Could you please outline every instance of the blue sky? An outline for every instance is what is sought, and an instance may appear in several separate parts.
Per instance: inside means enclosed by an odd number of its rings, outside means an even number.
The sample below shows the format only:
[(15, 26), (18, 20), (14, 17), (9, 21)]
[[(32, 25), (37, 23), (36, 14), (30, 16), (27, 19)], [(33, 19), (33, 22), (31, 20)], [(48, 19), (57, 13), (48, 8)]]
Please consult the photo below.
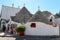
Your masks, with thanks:
[(14, 3), (14, 7), (18, 8), (19, 5), (21, 9), (24, 5), (24, 2), (26, 7), (33, 15), (38, 9), (38, 6), (40, 6), (40, 10), (43, 11), (48, 11), (54, 14), (58, 13), (60, 10), (60, 0), (0, 0), (0, 13), (1, 11), (2, 5), (8, 6), (12, 6), (12, 3)]

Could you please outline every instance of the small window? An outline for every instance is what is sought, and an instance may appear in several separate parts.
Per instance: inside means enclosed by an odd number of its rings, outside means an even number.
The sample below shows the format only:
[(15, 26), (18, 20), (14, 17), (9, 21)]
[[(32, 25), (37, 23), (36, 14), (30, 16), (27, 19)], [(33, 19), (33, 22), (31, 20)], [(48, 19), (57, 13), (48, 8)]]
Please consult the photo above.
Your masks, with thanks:
[(36, 24), (35, 23), (31, 23), (30, 27), (31, 26), (33, 28), (37, 27), (36, 26)]

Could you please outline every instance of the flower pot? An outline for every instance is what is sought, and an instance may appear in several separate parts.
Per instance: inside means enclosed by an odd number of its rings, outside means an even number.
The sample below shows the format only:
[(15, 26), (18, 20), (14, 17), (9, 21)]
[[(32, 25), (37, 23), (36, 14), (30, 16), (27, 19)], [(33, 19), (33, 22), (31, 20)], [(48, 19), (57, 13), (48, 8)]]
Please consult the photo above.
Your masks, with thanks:
[(19, 32), (18, 35), (20, 36), (24, 36), (24, 32)]
[(17, 31), (19, 36), (24, 36), (25, 28), (25, 26), (19, 26), (16, 28), (16, 32)]

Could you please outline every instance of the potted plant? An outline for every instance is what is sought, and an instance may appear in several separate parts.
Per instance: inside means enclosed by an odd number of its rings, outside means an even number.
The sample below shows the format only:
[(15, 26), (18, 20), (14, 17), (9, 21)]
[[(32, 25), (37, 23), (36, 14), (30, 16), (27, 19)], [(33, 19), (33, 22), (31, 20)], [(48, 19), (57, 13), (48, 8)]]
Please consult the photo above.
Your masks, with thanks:
[(16, 30), (19, 35), (20, 36), (24, 36), (25, 26), (18, 26), (16, 29)]

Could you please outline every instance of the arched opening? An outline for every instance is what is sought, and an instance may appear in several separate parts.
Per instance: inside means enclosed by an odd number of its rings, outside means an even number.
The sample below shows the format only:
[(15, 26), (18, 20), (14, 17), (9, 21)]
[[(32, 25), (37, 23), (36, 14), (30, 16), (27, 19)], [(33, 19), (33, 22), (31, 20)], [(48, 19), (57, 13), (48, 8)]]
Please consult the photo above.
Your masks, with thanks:
[(50, 22), (53, 27), (57, 27), (57, 24), (55, 23), (55, 19), (53, 15), (51, 15), (49, 20)]

